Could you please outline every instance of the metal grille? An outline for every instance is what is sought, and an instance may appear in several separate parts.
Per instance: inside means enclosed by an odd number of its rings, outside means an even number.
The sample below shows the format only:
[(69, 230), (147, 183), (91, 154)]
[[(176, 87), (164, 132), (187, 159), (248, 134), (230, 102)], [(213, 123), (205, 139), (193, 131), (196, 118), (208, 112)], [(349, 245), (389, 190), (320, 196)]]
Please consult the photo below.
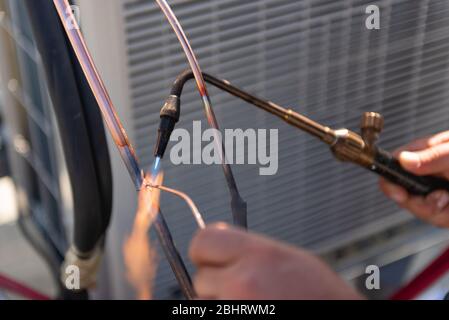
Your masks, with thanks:
[(15, 152), (27, 162), (32, 170), (34, 175), (27, 177), (30, 187), (30, 193), (26, 194), (31, 212), (23, 212), (23, 214), (29, 214), (39, 230), (43, 233), (50, 245), (54, 247), (60, 258), (64, 255), (67, 245), (66, 231), (62, 222), (63, 213), (60, 190), (59, 179), (58, 149), (57, 140), (48, 91), (42, 72), (42, 64), (33, 39), (31, 27), (22, 2), (16, 1), (9, 1), (9, 6), (11, 13), (11, 17), (5, 15), (0, 27), (4, 29), (12, 38), (16, 47), (18, 58), (19, 77), (21, 81), (17, 79), (5, 79), (4, 90), (9, 90), (3, 94), (11, 94), (15, 100), (26, 113), (27, 117), (27, 130), (30, 138), (26, 138), (16, 133), (9, 133), (8, 142), (11, 152)]
[[(378, 1), (346, 0), (264, 0), (252, 1), (230, 0), (172, 0), (171, 4), (188, 34), (204, 71), (229, 80), (253, 93), (294, 109), (320, 122), (336, 128), (343, 126), (357, 131), (361, 114), (366, 111), (379, 111), (386, 117), (386, 127), (381, 144), (387, 149), (393, 149), (413, 139), (448, 128), (449, 86), (448, 77), (449, 49), (449, 2), (445, 0), (421, 1), (391, 0)], [(215, 90), (210, 91), (221, 128), (279, 128), (279, 172), (274, 176), (258, 176), (258, 166), (233, 165), (239, 187), (248, 205), (250, 228), (292, 243), (323, 252), (343, 246), (360, 238), (411, 219), (380, 195), (375, 177), (353, 166), (337, 163), (323, 145), (298, 131), (287, 127), (276, 119)], [(174, 35), (154, 3), (147, 0), (123, 0), (136, 147), (143, 162), (149, 164), (158, 123), (158, 112), (176, 75), (187, 67), (184, 56)], [(216, 166), (174, 166), (165, 160), (166, 184), (185, 191), (197, 202), (207, 221), (230, 220), (229, 199), (220, 168)], [(165, 196), (162, 205), (177, 242), (184, 253), (195, 228), (187, 210), (182, 203)], [(195, 87), (190, 83), (183, 96), (182, 115), (179, 126), (191, 131), (193, 120), (203, 119), (203, 129), (207, 126)], [(377, 4), (381, 9), (381, 30), (366, 30), (365, 25), (365, 8), (370, 4)], [(157, 283), (159, 296), (166, 297), (173, 282), (169, 269), (163, 261)]]

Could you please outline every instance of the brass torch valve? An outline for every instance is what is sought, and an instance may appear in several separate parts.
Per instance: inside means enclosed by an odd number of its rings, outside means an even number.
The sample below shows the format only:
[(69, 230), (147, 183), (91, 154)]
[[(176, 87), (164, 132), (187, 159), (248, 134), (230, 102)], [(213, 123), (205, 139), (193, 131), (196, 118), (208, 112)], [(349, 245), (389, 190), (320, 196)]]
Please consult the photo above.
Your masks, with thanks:
[(331, 146), (331, 149), (337, 159), (347, 162), (352, 162), (368, 168), (372, 166), (373, 164), (376, 152), (376, 148), (375, 144), (383, 128), (384, 123), (383, 118), (380, 114), (372, 112), (368, 112), (363, 115), (361, 123), (361, 136), (347, 129), (334, 130), (333, 132), (335, 140)]
[(355, 163), (385, 178), (390, 181), (403, 187), (411, 194), (425, 196), (434, 191), (442, 189), (449, 191), (449, 181), (440, 178), (431, 176), (418, 176), (411, 173), (402, 168), (398, 160), (394, 158), (391, 154), (377, 146), (377, 141), (384, 126), (384, 122), (383, 118), (380, 114), (372, 112), (368, 112), (363, 115), (361, 123), (361, 136), (347, 129), (333, 130), (334, 141), (331, 145), (331, 149), (337, 159), (343, 161)]
[[(286, 108), (269, 101), (259, 98), (234, 86), (228, 81), (217, 78), (207, 74), (203, 74), (206, 81), (214, 86), (235, 96), (277, 117), (292, 126), (317, 138), (330, 147), (336, 158), (342, 161), (355, 163), (406, 189), (409, 193), (417, 195), (426, 195), (436, 190), (444, 189), (449, 191), (449, 182), (441, 178), (430, 176), (421, 176), (415, 175), (403, 169), (397, 159), (377, 145), (377, 141), (384, 126), (384, 120), (380, 114), (372, 112), (365, 113), (362, 118), (360, 135), (347, 129), (334, 130), (307, 117), (291, 109)], [(159, 137), (163, 138), (167, 141), (177, 119), (180, 104), (178, 100), (167, 100), (172, 103), (165, 106), (161, 115), (165, 122), (161, 124)], [(182, 88), (186, 81), (193, 78), (193, 73), (189, 71), (180, 75), (176, 81), (172, 90), (172, 94), (180, 98)], [(163, 152), (158, 155), (162, 155), (167, 143), (158, 143), (158, 150)], [(166, 124), (167, 120), (165, 116), (169, 116), (170, 127)], [(167, 106), (173, 107), (167, 114)]]

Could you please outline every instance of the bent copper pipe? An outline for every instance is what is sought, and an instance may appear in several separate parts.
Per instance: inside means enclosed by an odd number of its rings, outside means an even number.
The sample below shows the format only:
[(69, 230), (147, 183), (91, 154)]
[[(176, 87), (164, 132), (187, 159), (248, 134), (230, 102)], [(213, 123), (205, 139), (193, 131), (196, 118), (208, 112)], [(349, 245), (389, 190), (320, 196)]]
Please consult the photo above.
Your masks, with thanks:
[[(137, 190), (141, 189), (144, 177), (136, 155), (123, 126), (116, 112), (115, 108), (89, 52), (76, 20), (69, 4), (67, 0), (52, 0), (55, 6), (64, 28), (85, 76), (94, 95), (102, 114), (111, 135), (115, 143)], [(155, 228), (157, 232), (159, 240), (168, 261), (177, 279), (182, 291), (186, 298), (193, 299), (195, 296), (190, 277), (183, 261), (174, 243), (169, 229), (161, 212), (158, 213), (155, 223)]]

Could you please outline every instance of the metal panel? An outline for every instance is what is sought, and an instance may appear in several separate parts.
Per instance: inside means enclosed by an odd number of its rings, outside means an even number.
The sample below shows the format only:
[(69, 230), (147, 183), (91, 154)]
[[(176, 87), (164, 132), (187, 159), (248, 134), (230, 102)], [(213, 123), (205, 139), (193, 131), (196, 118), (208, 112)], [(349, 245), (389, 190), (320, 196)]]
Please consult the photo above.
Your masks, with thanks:
[[(171, 0), (171, 5), (185, 28), (204, 71), (229, 80), (253, 93), (287, 106), (330, 126), (357, 129), (360, 116), (364, 111), (378, 111), (386, 116), (386, 128), (382, 140), (382, 147), (392, 149), (412, 139), (447, 128), (449, 99), (448, 65), (449, 61), (449, 2), (444, 0), (420, 1), (392, 0), (375, 1), (359, 0), (264, 0), (252, 1), (230, 0)], [(331, 252), (392, 227), (406, 224), (412, 219), (380, 195), (375, 177), (358, 168), (336, 162), (324, 146), (302, 133), (287, 127), (276, 119), (215, 90), (210, 91), (221, 128), (279, 128), (279, 172), (274, 176), (258, 176), (258, 165), (233, 165), (239, 187), (248, 204), (250, 229), (323, 253)], [(125, 121), (143, 164), (150, 165), (160, 108), (176, 75), (188, 66), (173, 32), (152, 0), (148, 0), (92, 1), (83, 1), (84, 7), (90, 9), (82, 11), (83, 30), (121, 115), (125, 115)], [(186, 191), (196, 201), (208, 222), (220, 220), (230, 221), (229, 198), (219, 166), (173, 166), (165, 159), (166, 185)], [(123, 269), (118, 251), (132, 220), (132, 215), (122, 211), (133, 206), (127, 193), (123, 199), (116, 199), (114, 218), (109, 239), (108, 270), (113, 297), (129, 297), (122, 280), (117, 280)], [(193, 220), (183, 202), (164, 194), (162, 208), (184, 257), (195, 227)], [(184, 90), (181, 121), (177, 127), (192, 130), (192, 121), (202, 119), (203, 129), (207, 126), (197, 93), (192, 82)], [(166, 262), (161, 258), (156, 286), (157, 298), (172, 297), (177, 285)], [(378, 4), (381, 9), (381, 30), (368, 31), (365, 27), (365, 9), (368, 4)], [(115, 195), (130, 187), (115, 165)], [(113, 39), (106, 37), (107, 31), (115, 35)], [(122, 58), (127, 65), (125, 70), (120, 64)], [(129, 84), (125, 89), (119, 84)]]

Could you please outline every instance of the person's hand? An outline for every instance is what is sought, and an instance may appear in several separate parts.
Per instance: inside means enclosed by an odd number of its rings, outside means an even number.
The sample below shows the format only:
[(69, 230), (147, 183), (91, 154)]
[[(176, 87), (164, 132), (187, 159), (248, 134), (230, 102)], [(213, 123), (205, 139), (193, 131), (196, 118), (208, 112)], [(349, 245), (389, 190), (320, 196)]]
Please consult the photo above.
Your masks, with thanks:
[[(443, 177), (449, 180), (449, 130), (437, 135), (415, 141), (397, 150), (395, 154), (403, 168), (417, 175), (433, 175)], [(400, 206), (408, 210), (413, 213), (418, 217), (436, 226), (449, 228), (449, 192), (441, 190), (433, 192), (426, 197), (412, 196), (407, 193), (404, 189), (396, 185), (392, 184), (381, 178), (380, 185), (383, 192)]]
[(200, 299), (227, 299), (234, 300), (247, 299), (251, 300), (262, 299), (361, 299), (360, 295), (340, 278), (318, 258), (307, 252), (281, 243), (222, 224), (216, 224), (199, 232), (192, 241), (189, 253), (192, 260), (198, 268), (194, 281), (194, 286)]

